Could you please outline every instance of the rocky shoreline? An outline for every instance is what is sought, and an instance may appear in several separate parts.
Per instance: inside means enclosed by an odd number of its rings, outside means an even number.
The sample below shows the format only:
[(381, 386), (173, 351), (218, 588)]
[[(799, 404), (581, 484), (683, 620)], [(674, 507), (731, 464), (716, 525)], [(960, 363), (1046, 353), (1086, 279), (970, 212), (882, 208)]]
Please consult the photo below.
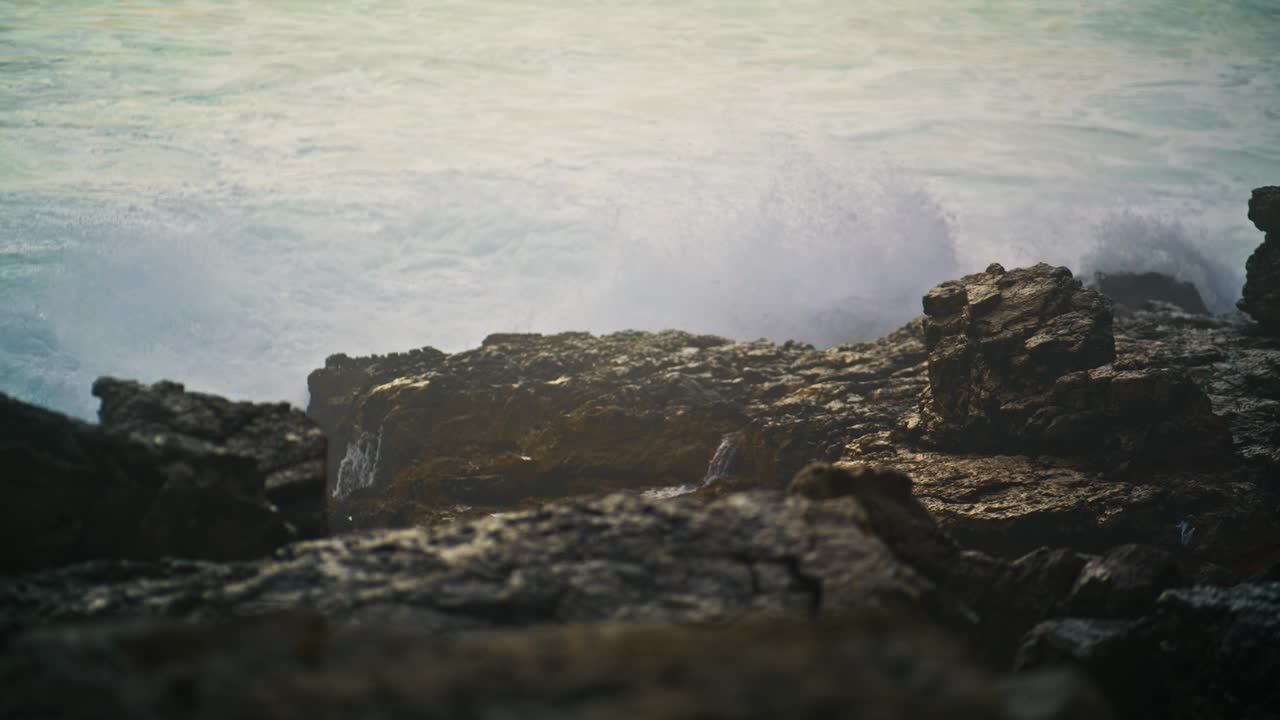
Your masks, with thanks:
[(1240, 306), (1256, 318), (1207, 316), (1185, 284), (1157, 276), (1106, 275), (1089, 289), (1063, 267), (991, 268), (938, 286), (923, 298), (924, 316), (878, 341), (821, 349), (800, 343), (737, 342), (684, 332), (489, 336), (478, 349), (450, 355), (430, 348), (362, 359), (335, 354), (309, 376), (310, 407), (232, 402), (166, 382), (150, 386), (104, 378), (94, 385), (102, 422), (92, 426), (0, 396), (6, 516), (0, 594), (0, 717), (701, 717), (1280, 718), (1280, 345), (1264, 307), (1279, 283), (1264, 272), (1280, 193), (1258, 190), (1249, 215), (1267, 235)]

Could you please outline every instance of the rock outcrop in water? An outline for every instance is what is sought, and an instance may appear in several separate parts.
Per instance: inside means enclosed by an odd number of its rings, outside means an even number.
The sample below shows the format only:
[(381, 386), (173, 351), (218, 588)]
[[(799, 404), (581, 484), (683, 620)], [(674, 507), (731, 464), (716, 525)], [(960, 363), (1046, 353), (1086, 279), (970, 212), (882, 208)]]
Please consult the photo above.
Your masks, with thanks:
[[(1113, 318), (1109, 302), (1058, 267), (1006, 271), (998, 266), (938, 287), (925, 298), (926, 317), (879, 341), (822, 350), (799, 344), (742, 343), (678, 332), (491, 336), (480, 349), (451, 355), (429, 349), (371, 359), (335, 356), (310, 376), (311, 414), (331, 436), (325, 480), (325, 439), (296, 411), (187, 393), (180, 385), (99, 381), (102, 426), (87, 425), (0, 397), (0, 456), (12, 505), (0, 605), (0, 717), (468, 717), (508, 715), (690, 717), (945, 717), (1044, 718), (1280, 716), (1274, 678), (1280, 659), (1280, 344), (1232, 319), (1197, 315), (1164, 302), (1138, 302)], [(281, 534), (324, 532), (319, 496), (338, 527), (389, 525), (284, 545)]]
[(216, 397), (185, 392), (180, 384), (162, 383), (149, 387), (103, 378), (93, 388), (102, 399), (102, 425), (95, 426), (0, 396), (0, 454), (3, 458), (5, 507), (0, 568), (9, 572), (47, 567), (94, 558), (156, 558), (168, 556), (228, 560), (259, 557), (292, 540), (323, 535), (324, 436), (301, 412), (282, 405), (234, 403)]
[(1280, 337), (1280, 186), (1269, 186), (1255, 189), (1249, 202), (1249, 218), (1259, 230), (1265, 233), (1263, 242), (1248, 259), (1246, 265), (1246, 281), (1238, 307), (1252, 317), (1267, 334)]

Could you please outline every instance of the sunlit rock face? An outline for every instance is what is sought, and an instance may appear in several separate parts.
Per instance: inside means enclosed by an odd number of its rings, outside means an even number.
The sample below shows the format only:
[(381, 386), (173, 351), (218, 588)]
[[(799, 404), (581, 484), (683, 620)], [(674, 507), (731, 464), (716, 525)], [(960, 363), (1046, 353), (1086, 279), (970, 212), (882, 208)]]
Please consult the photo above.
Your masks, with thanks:
[(311, 412), (332, 437), (330, 495), (338, 528), (347, 516), (377, 523), (401, 524), (439, 516), (461, 506), (499, 510), (542, 499), (625, 490), (648, 490), (673, 495), (708, 487), (781, 487), (797, 469), (813, 459), (835, 459), (845, 443), (870, 426), (888, 429), (895, 415), (865, 401), (868, 393), (913, 395), (916, 381), (896, 382), (891, 375), (918, 362), (920, 345), (909, 331), (896, 334), (894, 343), (818, 351), (805, 344), (737, 343), (721, 338), (669, 331), (660, 333), (624, 332), (597, 337), (582, 333), (490, 336), (477, 350), (447, 356), (431, 351), (355, 360), (337, 356), (311, 375)]
[(1280, 187), (1270, 186), (1254, 189), (1249, 202), (1249, 218), (1259, 230), (1265, 233), (1264, 241), (1246, 261), (1246, 281), (1238, 307), (1252, 317), (1267, 334), (1280, 337)]
[(1067, 269), (1042, 264), (1010, 272), (995, 264), (984, 272), (940, 285), (924, 297), (930, 381), (921, 403), (918, 420), (908, 420), (907, 433), (935, 447), (968, 451), (1036, 452), (1084, 458), (1107, 468), (1193, 461), (1221, 463), (1233, 453), (1227, 423), (1212, 413), (1209, 399), (1182, 370), (1174, 369), (1116, 369), (1111, 303), (1096, 291), (1084, 288)]

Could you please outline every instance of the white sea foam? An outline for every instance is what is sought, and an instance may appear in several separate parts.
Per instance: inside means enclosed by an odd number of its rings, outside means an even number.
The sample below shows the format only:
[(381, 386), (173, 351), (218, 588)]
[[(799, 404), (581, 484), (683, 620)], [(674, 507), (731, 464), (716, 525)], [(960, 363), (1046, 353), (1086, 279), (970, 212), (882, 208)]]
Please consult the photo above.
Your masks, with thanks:
[(385, 352), (430, 344), (452, 351), (475, 345), (487, 332), (677, 327), (744, 338), (795, 338), (825, 345), (877, 334), (917, 313), (922, 290), (940, 279), (999, 261), (1011, 266), (1044, 259), (1077, 269), (1156, 269), (1197, 282), (1215, 310), (1233, 302), (1243, 261), (1259, 238), (1243, 215), (1249, 189), (1280, 180), (1280, 14), (1259, 0), (991, 3), (920, 0), (877, 6), (822, 1), (669, 3), (340, 0), (316, 5), (243, 0), (107, 3), (61, 0), (0, 5), (0, 391), (88, 416), (94, 411), (88, 384), (99, 374), (178, 379), (197, 389), (244, 397), (305, 402), (305, 377), (327, 354)]

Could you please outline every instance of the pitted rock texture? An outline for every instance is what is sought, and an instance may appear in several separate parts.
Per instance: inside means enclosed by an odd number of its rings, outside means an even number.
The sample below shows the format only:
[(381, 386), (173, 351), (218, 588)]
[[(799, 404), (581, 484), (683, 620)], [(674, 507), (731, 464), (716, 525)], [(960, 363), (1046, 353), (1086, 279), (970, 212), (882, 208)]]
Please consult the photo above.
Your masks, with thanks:
[(210, 623), (113, 625), (31, 632), (15, 640), (0, 656), (0, 717), (244, 719), (403, 718), (876, 718), (880, 719), (955, 718), (1018, 720), (1105, 720), (1112, 716), (1105, 701), (1079, 674), (1058, 671), (1002, 676), (977, 668), (954, 641), (936, 631), (892, 616), (870, 615), (818, 623), (757, 620), (711, 630), (649, 624), (597, 624), (477, 634), (444, 640), (394, 625), (366, 624), (353, 628), (298, 612)]
[(213, 619), (280, 608), (309, 608), (341, 622), (391, 619), (430, 632), (596, 620), (654, 620), (701, 623), (728, 620), (751, 611), (816, 618), (864, 607), (910, 610), (938, 619), (966, 622), (931, 579), (903, 561), (874, 530), (872, 514), (856, 496), (819, 503), (761, 490), (709, 502), (686, 497), (664, 502), (628, 495), (548, 504), (536, 510), (430, 527), (376, 531), (290, 545), (264, 561), (230, 565), (187, 562), (90, 564), (0, 581), (0, 632), (51, 621), (147, 616), (180, 619)]
[(921, 432), (931, 444), (981, 450), (1024, 441), (1020, 428), (1063, 374), (1096, 368), (1114, 360), (1111, 307), (1105, 297), (1086, 289), (1065, 269), (1042, 264), (1010, 272), (995, 264), (984, 272), (940, 284), (923, 298), (930, 384), (921, 405)]
[(1220, 461), (1232, 451), (1226, 423), (1211, 413), (1209, 400), (1193, 382), (1177, 369), (1116, 371), (1111, 303), (1098, 293), (1083, 287), (1066, 268), (1041, 265), (1008, 271), (996, 264), (980, 273), (938, 285), (923, 298), (930, 383), (921, 400), (919, 416), (905, 420), (903, 435), (946, 450), (970, 452), (1029, 452), (1085, 458), (1102, 467)]
[(1197, 587), (1165, 591), (1147, 614), (1137, 620), (1114, 620), (1094, 618), (1065, 618), (1044, 622), (1027, 635), (1017, 657), (1018, 668), (1070, 665), (1090, 673), (1114, 702), (1121, 717), (1204, 718), (1270, 718), (1280, 716), (1280, 685), (1274, 681), (1280, 671), (1280, 583), (1246, 583), (1230, 587)]
[(55, 566), (94, 558), (161, 557), (168, 556), (232, 559), (260, 556), (296, 537), (290, 526), (253, 485), (253, 463), (245, 458), (223, 453), (195, 452), (161, 438), (136, 439), (104, 432), (101, 428), (0, 396), (0, 453), (4, 466), (5, 521), (1, 530), (0, 571), (9, 572)]
[(181, 383), (161, 382), (149, 386), (130, 381), (102, 377), (94, 383), (93, 394), (101, 399), (99, 414), (101, 427), (111, 433), (127, 435), (138, 441), (165, 445), (196, 456), (228, 455), (252, 460), (254, 477), (242, 481), (254, 484), (253, 494), (262, 493), (296, 529), (300, 538), (321, 537), (327, 533), (324, 502), (326, 439), (317, 424), (299, 410), (285, 403), (234, 402), (218, 396), (187, 391)]
[(1249, 218), (1259, 230), (1265, 233), (1263, 243), (1251, 254), (1246, 263), (1246, 281), (1238, 305), (1239, 309), (1249, 314), (1264, 332), (1273, 336), (1280, 336), (1280, 187), (1270, 186), (1254, 189), (1249, 202)]
[(803, 344), (737, 343), (721, 338), (677, 332), (490, 336), (479, 349), (452, 355), (429, 351), (356, 360), (337, 355), (310, 376), (312, 414), (332, 438), (330, 492), (335, 525), (400, 525), (435, 519), (464, 508), (507, 509), (546, 499), (701, 483), (725, 436), (738, 436), (737, 448), (726, 464), (726, 485), (781, 488), (796, 471), (811, 461), (836, 459), (849, 441), (872, 430), (889, 429), (918, 392), (922, 379), (911, 369), (923, 359), (917, 324), (877, 342), (822, 351)]

